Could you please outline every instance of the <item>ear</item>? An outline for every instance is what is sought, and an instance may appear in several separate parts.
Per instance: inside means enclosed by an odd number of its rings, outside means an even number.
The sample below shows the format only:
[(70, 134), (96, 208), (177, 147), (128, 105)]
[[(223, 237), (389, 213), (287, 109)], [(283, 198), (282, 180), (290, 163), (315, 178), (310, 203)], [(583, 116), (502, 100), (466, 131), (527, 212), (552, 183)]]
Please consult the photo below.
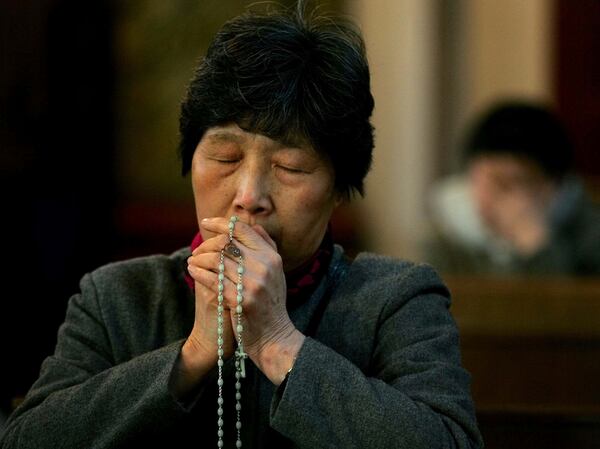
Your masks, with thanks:
[(345, 198), (344, 194), (336, 189), (334, 193), (334, 210), (344, 202)]

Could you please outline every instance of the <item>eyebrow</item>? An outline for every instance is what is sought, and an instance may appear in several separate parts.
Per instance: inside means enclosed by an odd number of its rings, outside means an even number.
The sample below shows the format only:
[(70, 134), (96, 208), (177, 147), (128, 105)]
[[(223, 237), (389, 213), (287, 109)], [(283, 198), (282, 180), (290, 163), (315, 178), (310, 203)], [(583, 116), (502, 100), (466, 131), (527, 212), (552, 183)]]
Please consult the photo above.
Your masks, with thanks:
[(230, 131), (224, 130), (218, 130), (214, 131), (207, 135), (208, 138), (213, 141), (217, 141), (232, 142), (240, 144), (244, 142), (244, 137), (236, 133)]
[[(246, 140), (245, 136), (239, 134), (225, 129), (216, 129), (218, 130), (213, 130), (207, 133), (206, 137), (213, 142), (231, 142), (241, 144), (245, 142)], [(282, 141), (276, 141), (279, 150), (285, 148), (299, 150), (311, 153), (315, 152), (315, 150), (307, 144), (301, 140), (295, 141), (295, 139), (286, 139)]]

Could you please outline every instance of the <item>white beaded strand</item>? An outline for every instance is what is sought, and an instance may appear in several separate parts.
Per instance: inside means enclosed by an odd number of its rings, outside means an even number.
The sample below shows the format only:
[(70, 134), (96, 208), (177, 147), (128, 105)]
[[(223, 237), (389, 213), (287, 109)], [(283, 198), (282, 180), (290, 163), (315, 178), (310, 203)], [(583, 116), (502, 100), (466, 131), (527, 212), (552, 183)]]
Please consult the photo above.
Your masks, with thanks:
[(243, 300), (243, 294), (242, 279), (244, 271), (243, 260), (242, 256), (240, 254), (238, 261), (237, 297), (236, 298), (237, 302), (236, 309), (237, 324), (238, 346), (236, 353), (236, 382), (235, 386), (236, 408), (236, 427), (237, 435), (236, 448), (242, 448), (241, 433), (241, 385), (240, 378), (246, 378), (244, 359), (247, 357), (243, 349), (242, 337), (243, 327), (241, 322), (242, 318), (243, 308), (242, 304)]
[(243, 287), (242, 280), (244, 271), (243, 258), (240, 250), (233, 242), (233, 233), (238, 216), (231, 216), (229, 224), (229, 243), (221, 250), (220, 257), (220, 261), (218, 269), (218, 306), (217, 321), (218, 375), (218, 448), (222, 448), (224, 444), (223, 439), (224, 434), (223, 429), (223, 398), (222, 394), (223, 380), (222, 370), (223, 364), (223, 313), (224, 309), (223, 304), (224, 299), (223, 295), (224, 289), (225, 251), (238, 259), (238, 266), (237, 270), (238, 276), (236, 286), (237, 293), (236, 300), (237, 304), (235, 313), (236, 317), (237, 347), (235, 354), (235, 366), (236, 430), (237, 434), (236, 445), (238, 449), (242, 447), (241, 432), (241, 378), (246, 378), (245, 367), (245, 359), (248, 355), (244, 352), (242, 337), (243, 329), (242, 320), (243, 308), (242, 304), (243, 300)]
[(224, 432), (223, 431), (223, 368), (224, 363), (223, 358), (224, 353), (223, 348), (223, 314), (224, 308), (223, 303), (224, 299), (223, 295), (224, 289), (223, 280), (224, 282), (224, 251), (222, 250), (220, 254), (220, 260), (218, 270), (218, 296), (217, 319), (217, 329), (218, 381), (217, 380), (218, 387), (218, 407), (217, 411), (218, 417), (218, 448), (222, 448), (224, 444), (223, 439)]

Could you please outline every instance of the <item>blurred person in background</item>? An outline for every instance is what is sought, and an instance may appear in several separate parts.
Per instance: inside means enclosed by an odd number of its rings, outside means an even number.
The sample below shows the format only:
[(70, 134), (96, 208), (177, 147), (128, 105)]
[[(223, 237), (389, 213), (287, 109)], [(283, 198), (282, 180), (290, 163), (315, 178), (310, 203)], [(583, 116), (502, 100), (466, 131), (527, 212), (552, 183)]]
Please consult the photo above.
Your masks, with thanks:
[(436, 236), (427, 246), (428, 260), (442, 271), (464, 273), (502, 273), (592, 275), (600, 273), (600, 211), (588, 198), (580, 181), (572, 171), (572, 144), (563, 124), (553, 112), (542, 105), (525, 101), (506, 101), (494, 105), (479, 117), (467, 136), (464, 152), (466, 169), (464, 173), (444, 179), (432, 191), (430, 209)]

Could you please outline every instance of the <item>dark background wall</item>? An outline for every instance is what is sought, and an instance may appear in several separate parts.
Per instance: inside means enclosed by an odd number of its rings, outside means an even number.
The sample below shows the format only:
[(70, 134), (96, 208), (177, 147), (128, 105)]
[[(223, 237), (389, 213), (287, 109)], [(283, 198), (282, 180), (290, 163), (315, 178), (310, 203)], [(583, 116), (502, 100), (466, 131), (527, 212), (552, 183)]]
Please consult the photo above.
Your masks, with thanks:
[(579, 0), (575, 2), (567, 0), (559, 0), (557, 4), (556, 19), (556, 94), (558, 107), (573, 135), (576, 147), (575, 162), (577, 168), (587, 181), (591, 192), (595, 199), (600, 203), (600, 0)]
[(40, 361), (53, 350), (57, 326), (63, 320), (67, 299), (75, 291), (80, 274), (109, 259), (114, 232), (111, 213), (115, 199), (114, 178), (114, 66), (112, 33), (113, 7), (106, 1), (83, 2), (68, 0), (50, 0), (27, 2), (4, 0), (0, 14), (0, 190), (2, 197), (0, 228), (2, 255), (2, 289), (0, 307), (0, 338), (3, 378), (0, 388), (1, 407), (7, 409), (12, 398), (23, 394), (37, 376)]

